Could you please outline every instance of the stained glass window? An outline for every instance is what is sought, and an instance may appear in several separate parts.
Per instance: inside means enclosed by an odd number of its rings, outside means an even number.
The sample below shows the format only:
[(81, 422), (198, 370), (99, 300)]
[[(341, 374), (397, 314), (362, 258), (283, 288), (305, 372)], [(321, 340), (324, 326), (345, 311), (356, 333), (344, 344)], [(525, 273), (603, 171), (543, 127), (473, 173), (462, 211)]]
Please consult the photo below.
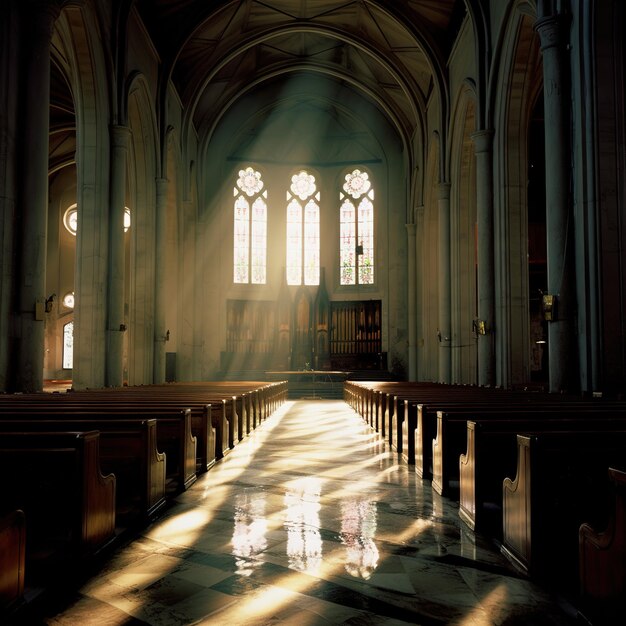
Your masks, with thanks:
[(237, 181), (233, 189), (234, 201), (234, 229), (233, 258), (234, 264), (233, 277), (234, 283), (266, 284), (267, 216), (267, 191), (261, 178), (261, 173), (250, 167), (239, 171)]
[(345, 176), (345, 181), (340, 196), (340, 285), (374, 284), (374, 192), (368, 174), (356, 169)]
[(74, 324), (73, 321), (63, 325), (63, 369), (73, 369), (73, 332)]
[(292, 176), (290, 188), (286, 195), (287, 200), (286, 255), (286, 280), (288, 285), (318, 285), (320, 276), (320, 193), (317, 189), (315, 177), (304, 170)]

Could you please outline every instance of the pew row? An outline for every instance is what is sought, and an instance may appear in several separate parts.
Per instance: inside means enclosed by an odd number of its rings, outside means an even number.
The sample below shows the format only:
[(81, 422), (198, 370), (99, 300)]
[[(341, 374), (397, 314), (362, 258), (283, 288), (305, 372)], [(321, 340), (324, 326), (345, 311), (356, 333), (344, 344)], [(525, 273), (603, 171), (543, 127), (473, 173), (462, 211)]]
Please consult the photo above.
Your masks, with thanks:
[[(554, 424), (554, 430), (559, 422), (577, 421), (582, 422), (603, 419), (604, 427), (611, 429), (611, 424), (626, 419), (626, 409), (623, 404), (594, 404), (586, 401), (557, 404), (553, 402), (536, 401), (531, 407), (527, 404), (519, 405), (512, 403), (505, 405), (491, 404), (487, 405), (470, 403), (466, 406), (436, 411), (435, 424), (436, 422), (435, 436), (431, 443), (432, 455), (432, 488), (441, 495), (449, 495), (450, 491), (457, 495), (459, 478), (459, 456), (467, 450), (467, 421), (472, 420), (484, 422), (493, 421), (498, 423), (519, 421), (523, 431), (523, 423), (528, 421), (530, 430), (544, 422)], [(567, 426), (569, 430), (576, 426)]]
[(0, 420), (0, 437), (17, 429), (31, 433), (44, 431), (88, 431), (97, 430), (100, 434), (100, 466), (103, 473), (116, 475), (116, 528), (122, 528), (144, 524), (156, 518), (166, 504), (166, 455), (157, 450), (157, 423), (155, 419), (139, 420), (103, 419), (99, 416), (73, 419), (53, 419), (49, 415), (44, 419)]
[(593, 526), (602, 527), (608, 523), (610, 501), (610, 486), (607, 476), (607, 467), (622, 462), (626, 454), (626, 430), (605, 432), (595, 431), (545, 432), (529, 435), (517, 434), (517, 464), (515, 478), (506, 477), (503, 482), (503, 535), (501, 551), (513, 564), (526, 574), (564, 589), (575, 590), (578, 585), (578, 534), (581, 524), (586, 522)]
[(505, 477), (515, 475), (517, 460), (517, 434), (523, 432), (527, 435), (544, 431), (609, 431), (617, 429), (626, 430), (626, 416), (608, 417), (598, 413), (575, 415), (568, 413), (563, 417), (538, 412), (529, 415), (514, 413), (502, 418), (467, 420), (466, 425), (466, 451), (458, 456), (459, 476), (459, 517), (472, 530), (483, 532), (500, 540), (502, 535), (502, 484)]
[(116, 476), (101, 474), (99, 452), (100, 436), (97, 431), (85, 432), (71, 432), (3, 433), (0, 445), (0, 486), (3, 496), (3, 506), (24, 511), (26, 521), (26, 579), (44, 573), (48, 576), (60, 574), (59, 567), (94, 556), (102, 550), (115, 538), (115, 512)]
[(197, 480), (196, 467), (196, 439), (191, 432), (191, 414), (190, 409), (179, 410), (153, 407), (147, 410), (142, 406), (95, 404), (73, 406), (69, 404), (33, 404), (25, 403), (15, 403), (10, 407), (4, 406), (0, 413), (0, 419), (16, 421), (31, 419), (45, 420), (73, 419), (94, 421), (107, 419), (114, 420), (132, 420), (139, 422), (150, 419), (156, 419), (157, 446), (159, 450), (167, 455), (167, 479), (170, 491), (185, 491)]
[(26, 532), (25, 527), (25, 518), (22, 510), (17, 509), (0, 514), (0, 618), (2, 613), (12, 610), (22, 602), (24, 591), (25, 551)]
[(620, 623), (626, 615), (626, 471), (611, 466), (608, 471), (612, 489), (613, 505), (609, 515), (608, 522), (602, 531), (595, 530), (597, 526), (584, 522), (579, 529), (579, 587), (582, 612), (592, 623)]

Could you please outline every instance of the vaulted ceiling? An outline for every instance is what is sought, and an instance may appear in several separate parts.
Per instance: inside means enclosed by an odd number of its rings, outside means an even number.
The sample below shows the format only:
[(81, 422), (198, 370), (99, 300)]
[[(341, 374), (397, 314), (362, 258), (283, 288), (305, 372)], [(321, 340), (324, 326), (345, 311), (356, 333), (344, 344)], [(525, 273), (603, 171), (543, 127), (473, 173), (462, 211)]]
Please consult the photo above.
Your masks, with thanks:
[(444, 88), (443, 76), (449, 51), (465, 15), (465, 0), (216, 0), (138, 0), (137, 6), (193, 125), (200, 130), (213, 123), (238, 99), (271, 82), (277, 94), (294, 73), (321, 74), (355, 91), (377, 105), (408, 138), (413, 134), (432, 91)]

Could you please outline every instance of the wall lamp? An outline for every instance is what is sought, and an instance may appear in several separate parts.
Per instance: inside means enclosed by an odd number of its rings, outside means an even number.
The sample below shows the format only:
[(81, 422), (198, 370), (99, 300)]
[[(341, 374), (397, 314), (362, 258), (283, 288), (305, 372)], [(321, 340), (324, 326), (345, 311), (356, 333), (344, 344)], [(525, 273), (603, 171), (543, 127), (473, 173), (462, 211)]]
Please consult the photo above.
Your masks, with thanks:
[(475, 334), (480, 335), (487, 335), (486, 321), (477, 318), (473, 320), (473, 329)]
[(556, 321), (557, 295), (547, 294), (542, 294), (542, 308), (543, 316), (545, 321)]
[(54, 293), (47, 298), (46, 297), (45, 304), (45, 311), (46, 313), (50, 313), (52, 311), (54, 298), (56, 297), (56, 293)]

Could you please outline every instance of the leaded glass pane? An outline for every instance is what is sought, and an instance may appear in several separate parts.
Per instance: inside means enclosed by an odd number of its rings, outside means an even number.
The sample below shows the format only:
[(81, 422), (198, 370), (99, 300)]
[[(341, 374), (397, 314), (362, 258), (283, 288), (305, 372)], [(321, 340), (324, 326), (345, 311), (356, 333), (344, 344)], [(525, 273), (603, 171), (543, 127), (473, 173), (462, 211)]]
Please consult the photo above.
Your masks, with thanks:
[(265, 284), (266, 280), (266, 242), (267, 236), (266, 232), (267, 228), (267, 207), (263, 198), (259, 197), (254, 202), (252, 208), (252, 219), (251, 224), (252, 228), (251, 247), (251, 270), (252, 276), (250, 281), (254, 284)]
[(355, 169), (352, 173), (347, 174), (345, 177), (345, 181), (343, 188), (346, 193), (356, 199), (360, 198), (363, 194), (367, 193), (371, 186), (367, 172), (361, 172), (359, 169)]
[(304, 283), (307, 285), (318, 285), (320, 274), (320, 212), (319, 207), (312, 199), (305, 205), (304, 230)]
[(287, 210), (287, 225), (286, 280), (288, 285), (300, 285), (302, 281), (302, 206), (294, 197), (288, 205)]
[(234, 283), (249, 283), (249, 252), (250, 238), (249, 233), (250, 227), (249, 206), (248, 201), (241, 195), (235, 200), (234, 213)]
[[(374, 208), (373, 203), (374, 193), (368, 173), (356, 169), (345, 176), (345, 182), (339, 194), (341, 203), (340, 212), (340, 284), (344, 285), (365, 284), (374, 284)], [(351, 199), (345, 198), (344, 193), (358, 201), (358, 210)]]
[(72, 321), (63, 326), (63, 369), (73, 369), (73, 331), (74, 325)]
[(250, 197), (260, 192), (263, 187), (263, 183), (261, 179), (261, 173), (250, 167), (248, 167), (244, 170), (239, 170), (239, 177), (237, 183), (238, 188)]
[(355, 272), (356, 267), (355, 248), (356, 244), (355, 217), (355, 207), (349, 199), (345, 199), (340, 208), (340, 285), (351, 285), (355, 284), (356, 273)]
[(233, 190), (235, 198), (234, 211), (234, 283), (266, 284), (267, 231), (267, 190), (263, 189), (264, 185), (260, 173), (250, 166), (239, 171), (236, 185)]
[(373, 284), (374, 280), (374, 241), (373, 218), (373, 205), (368, 197), (364, 197), (359, 204), (358, 215), (358, 233), (359, 241), (362, 246), (362, 254), (359, 260), (359, 284)]
[(313, 194), (316, 190), (315, 178), (304, 170), (292, 176), (291, 190), (293, 194), (297, 196), (303, 201)]

